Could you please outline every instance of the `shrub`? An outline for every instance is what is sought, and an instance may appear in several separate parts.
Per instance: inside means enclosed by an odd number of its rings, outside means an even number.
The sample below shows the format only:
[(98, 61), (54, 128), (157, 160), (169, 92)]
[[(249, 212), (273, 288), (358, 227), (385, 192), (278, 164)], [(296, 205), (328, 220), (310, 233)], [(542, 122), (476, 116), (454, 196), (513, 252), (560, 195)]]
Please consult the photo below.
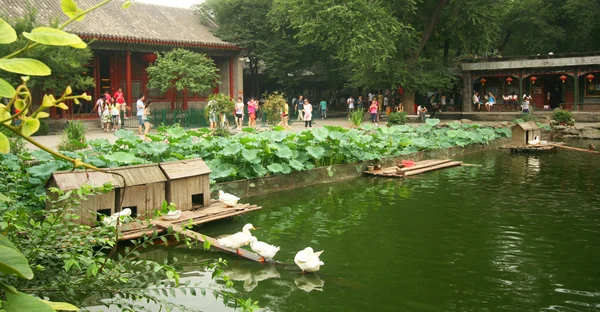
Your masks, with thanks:
[(364, 120), (364, 111), (362, 110), (356, 110), (352, 112), (351, 112), (349, 116), (349, 119), (353, 126), (355, 127), (359, 127), (362, 123)]
[(87, 131), (86, 127), (82, 121), (69, 121), (67, 126), (63, 132), (63, 136), (61, 142), (58, 146), (58, 149), (62, 151), (73, 151), (85, 148), (87, 147), (87, 145), (85, 136)]
[(566, 110), (556, 109), (555, 109), (552, 114), (552, 124), (554, 125), (559, 124), (574, 125), (575, 123), (573, 117), (572, 112)]
[(287, 102), (285, 99), (285, 94), (276, 92), (275, 92), (267, 96), (266, 99), (262, 109), (263, 109), (265, 115), (268, 123), (275, 124), (281, 119), (280, 115), (283, 110), (284, 112), (284, 107)]
[(514, 119), (513, 122), (516, 123), (526, 122), (533, 121), (538, 122), (539, 120), (536, 116), (530, 113), (524, 113), (519, 117)]
[(401, 125), (405, 124), (406, 122), (406, 112), (394, 112), (396, 113), (391, 113), (388, 117), (387, 122), (388, 126)]

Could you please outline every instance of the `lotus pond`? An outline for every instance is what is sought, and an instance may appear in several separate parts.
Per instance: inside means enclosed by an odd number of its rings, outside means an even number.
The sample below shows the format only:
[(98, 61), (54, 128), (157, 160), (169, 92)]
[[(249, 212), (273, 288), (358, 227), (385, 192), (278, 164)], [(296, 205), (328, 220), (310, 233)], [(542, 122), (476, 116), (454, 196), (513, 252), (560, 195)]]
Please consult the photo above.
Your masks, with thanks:
[[(267, 311), (597, 311), (600, 307), (600, 268), (597, 264), (600, 254), (600, 157), (585, 153), (566, 151), (540, 155), (512, 155), (503, 150), (464, 156), (465, 163), (481, 165), (446, 169), (401, 180), (362, 178), (244, 199), (265, 208), (236, 219), (225, 220), (196, 228), (201, 233), (213, 236), (236, 232), (248, 221), (260, 228), (253, 233), (260, 239), (283, 247), (276, 258), (284, 264), (271, 266), (248, 262), (222, 253), (203, 251), (201, 246), (191, 250), (181, 246), (157, 247), (145, 253), (145, 257), (161, 261), (176, 258), (183, 263), (190, 260), (226, 258), (229, 262), (228, 271), (240, 296), (259, 301), (259, 305)], [(316, 275), (301, 275), (292, 260), (296, 251), (307, 246), (325, 250), (321, 259), (326, 263)], [(169, 300), (203, 311), (230, 311), (234, 309), (211, 297), (210, 291), (204, 296), (178, 293)], [(183, 280), (192, 280), (213, 288), (222, 287), (222, 283), (211, 281), (209, 273), (196, 266), (183, 266)], [(585, 147), (589, 142), (572, 142)]]
[[(186, 130), (178, 126), (158, 128), (158, 132), (147, 135), (145, 141), (133, 132), (121, 130), (115, 133), (119, 137), (113, 145), (105, 139), (93, 140), (89, 142), (90, 148), (79, 152), (64, 152), (65, 155), (82, 160), (98, 167), (112, 167), (195, 158), (202, 158), (212, 170), (211, 177), (212, 181), (221, 182), (310, 169), (316, 167), (378, 159), (386, 156), (405, 155), (418, 151), (476, 144), (486, 144), (492, 140), (502, 137), (510, 136), (510, 130), (503, 128), (480, 127), (476, 124), (463, 125), (454, 123), (441, 127), (438, 119), (429, 119), (427, 123), (415, 128), (410, 126), (397, 126), (376, 128), (370, 125), (365, 125), (359, 129), (346, 129), (339, 127), (327, 127), (298, 132), (275, 131), (255, 132), (251, 129), (245, 129), (242, 133), (227, 137), (211, 136), (209, 129)], [(23, 157), (40, 161), (40, 164), (27, 169), (30, 177), (46, 180), (53, 171), (70, 169), (72, 164), (59, 160), (42, 151), (36, 151)]]

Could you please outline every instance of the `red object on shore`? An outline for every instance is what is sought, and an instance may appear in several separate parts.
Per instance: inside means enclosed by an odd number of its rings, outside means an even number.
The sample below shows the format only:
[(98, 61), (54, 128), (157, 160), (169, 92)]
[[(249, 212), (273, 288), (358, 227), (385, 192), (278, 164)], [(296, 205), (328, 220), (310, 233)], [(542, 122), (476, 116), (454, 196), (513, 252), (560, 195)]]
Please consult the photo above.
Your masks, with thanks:
[(401, 163), (406, 167), (411, 167), (415, 165), (415, 162), (410, 160), (402, 160)]
[(535, 83), (537, 79), (537, 77), (535, 76), (531, 76), (530, 81), (533, 83), (531, 84), (535, 84)]
[(595, 76), (594, 75), (590, 73), (590, 74), (585, 77), (590, 81), (588, 82), (592, 82), (592, 80), (593, 80)]
[(506, 82), (510, 85), (513, 80), (513, 78), (511, 77), (507, 77), (506, 80)]

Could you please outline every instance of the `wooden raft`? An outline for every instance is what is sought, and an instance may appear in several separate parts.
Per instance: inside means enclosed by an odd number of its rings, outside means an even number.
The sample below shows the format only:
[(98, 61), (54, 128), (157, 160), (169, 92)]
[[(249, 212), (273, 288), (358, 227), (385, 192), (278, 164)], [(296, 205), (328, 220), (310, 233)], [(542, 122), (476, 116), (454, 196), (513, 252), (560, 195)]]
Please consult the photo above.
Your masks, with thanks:
[(502, 149), (509, 149), (511, 153), (516, 153), (543, 152), (547, 152), (556, 151), (556, 146), (552, 144), (545, 144), (541, 145), (508, 145), (500, 147)]
[[(192, 225), (196, 225), (239, 215), (263, 208), (259, 206), (246, 204), (238, 204), (233, 207), (228, 207), (216, 200), (211, 200), (211, 204), (207, 207), (192, 211), (185, 211), (181, 213), (181, 217), (177, 220), (172, 221), (160, 220), (162, 226), (167, 224), (181, 226), (181, 224), (187, 224), (191, 221)], [(147, 221), (141, 221), (122, 225), (120, 229), (119, 241), (135, 239), (147, 235), (152, 235), (154, 231), (163, 232), (166, 230), (161, 226), (159, 226)]]
[(462, 165), (462, 162), (458, 161), (453, 161), (450, 159), (443, 160), (427, 160), (423, 161), (415, 162), (414, 166), (409, 167), (405, 167), (400, 164), (394, 167), (383, 168), (379, 170), (369, 170), (363, 171), (364, 174), (369, 175), (383, 177), (403, 178), (404, 177), (415, 175), (423, 173), (430, 171)]

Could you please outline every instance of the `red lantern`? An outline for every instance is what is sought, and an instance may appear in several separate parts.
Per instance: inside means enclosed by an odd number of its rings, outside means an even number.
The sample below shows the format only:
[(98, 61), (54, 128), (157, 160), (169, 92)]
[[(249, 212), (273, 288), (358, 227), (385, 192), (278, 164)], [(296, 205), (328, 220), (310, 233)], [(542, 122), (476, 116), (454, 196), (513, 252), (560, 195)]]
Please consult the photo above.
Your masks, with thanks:
[(485, 85), (485, 82), (488, 81), (484, 78), (480, 78), (482, 79), (480, 81), (482, 85)]
[(591, 83), (595, 76), (594, 75), (590, 73), (590, 75), (589, 73), (586, 77), (589, 81)]
[(531, 75), (530, 80), (532, 83), (532, 84), (536, 84), (535, 83), (537, 79), (537, 77), (536, 76), (532, 76)]
[(560, 79), (564, 84), (567, 80), (569, 78), (565, 75), (561, 75), (560, 78)]
[(157, 55), (153, 53), (148, 53), (150, 54), (146, 54), (142, 55), (142, 59), (148, 63), (152, 63), (156, 61), (157, 57)]
[(511, 77), (507, 77), (506, 80), (506, 82), (510, 85), (513, 80), (513, 78)]

